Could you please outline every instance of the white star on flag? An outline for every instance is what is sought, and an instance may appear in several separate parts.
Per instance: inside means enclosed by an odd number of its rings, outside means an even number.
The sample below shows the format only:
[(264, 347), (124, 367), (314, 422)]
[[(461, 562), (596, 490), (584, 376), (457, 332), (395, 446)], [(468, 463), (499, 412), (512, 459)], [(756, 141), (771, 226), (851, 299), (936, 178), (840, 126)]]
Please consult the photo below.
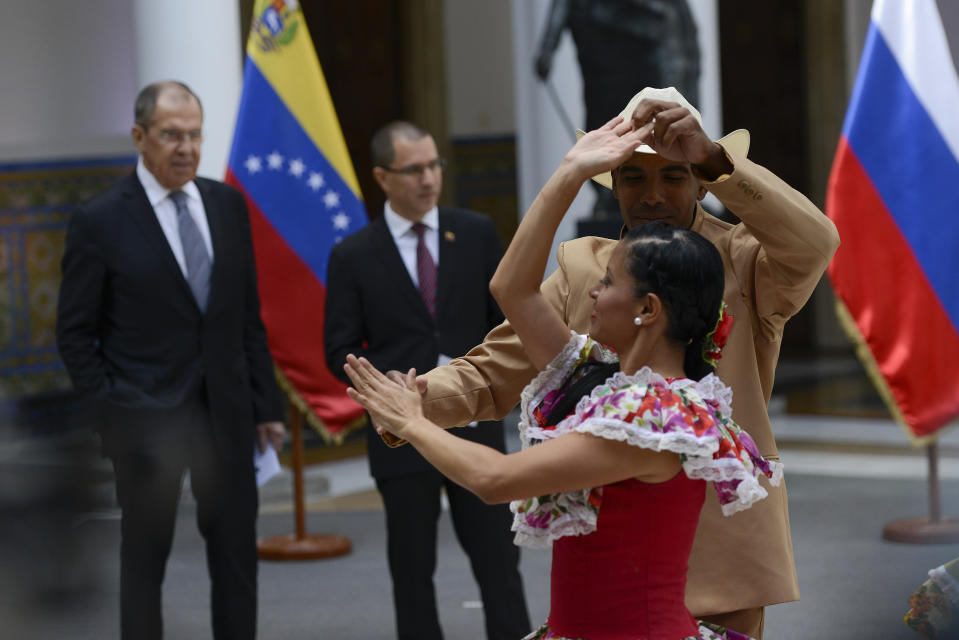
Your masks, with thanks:
[(350, 218), (344, 212), (340, 212), (332, 217), (333, 227), (338, 230), (345, 230), (349, 228)]
[(250, 174), (255, 174), (259, 172), (262, 168), (262, 164), (261, 159), (257, 156), (250, 154), (244, 164)]
[(267, 158), (268, 164), (270, 169), (274, 170), (278, 170), (282, 169), (284, 158), (278, 151), (273, 151)]
[(328, 190), (323, 197), (323, 201), (327, 209), (331, 209), (338, 206), (340, 202), (340, 198), (338, 194), (332, 190)]
[(307, 182), (309, 186), (315, 191), (317, 191), (323, 186), (325, 182), (323, 176), (319, 173), (315, 172), (311, 172)]
[(298, 178), (303, 174), (306, 169), (305, 164), (298, 158), (291, 161), (289, 167), (289, 173), (294, 176)]

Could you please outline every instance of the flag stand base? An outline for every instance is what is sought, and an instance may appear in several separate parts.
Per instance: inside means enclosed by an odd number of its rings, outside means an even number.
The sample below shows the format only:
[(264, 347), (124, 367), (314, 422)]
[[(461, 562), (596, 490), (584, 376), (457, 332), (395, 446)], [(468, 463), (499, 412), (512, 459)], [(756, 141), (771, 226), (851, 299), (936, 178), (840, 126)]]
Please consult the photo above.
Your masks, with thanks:
[(948, 517), (935, 522), (927, 517), (920, 517), (896, 520), (888, 523), (883, 527), (882, 538), (894, 542), (920, 544), (946, 544), (959, 542), (959, 518)]
[(928, 484), (930, 516), (895, 520), (883, 526), (882, 538), (894, 542), (918, 544), (945, 544), (959, 542), (959, 518), (951, 517), (941, 517), (940, 511), (938, 471), (938, 450), (937, 441), (927, 445), (928, 475)]
[(348, 554), (351, 550), (351, 541), (344, 536), (328, 534), (307, 534), (302, 538), (298, 538), (293, 534), (266, 537), (258, 541), (258, 554), (261, 559), (267, 560), (278, 561), (323, 559)]
[(303, 414), (293, 408), (290, 419), (292, 445), (291, 450), (291, 462), (294, 484), (294, 504), (296, 533), (276, 536), (260, 539), (257, 544), (259, 557), (264, 560), (283, 561), (310, 560), (329, 558), (348, 554), (351, 550), (351, 541), (344, 536), (328, 534), (306, 534), (305, 529), (305, 517), (303, 475)]

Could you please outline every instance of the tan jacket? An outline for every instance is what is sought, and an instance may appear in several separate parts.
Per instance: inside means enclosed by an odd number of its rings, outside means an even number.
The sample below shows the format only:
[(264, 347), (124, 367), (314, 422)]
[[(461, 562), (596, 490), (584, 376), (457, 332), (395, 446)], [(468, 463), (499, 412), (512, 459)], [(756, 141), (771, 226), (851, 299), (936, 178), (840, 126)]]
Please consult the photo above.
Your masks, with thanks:
[[(747, 159), (731, 155), (735, 167), (732, 175), (705, 186), (743, 221), (734, 227), (708, 214), (698, 205), (693, 229), (712, 241), (722, 254), (725, 270), (725, 299), (736, 321), (716, 373), (733, 389), (733, 419), (751, 434), (765, 458), (779, 459), (767, 412), (785, 322), (803, 306), (816, 286), (840, 241), (833, 223), (806, 198), (769, 171)], [(734, 516), (723, 517), (714, 492), (708, 491), (690, 561), (686, 602), (694, 615), (700, 616), (796, 600), (799, 596), (790, 535), (786, 490), (770, 487), (769, 498)], [(499, 419), (517, 405), (523, 388), (537, 373), (507, 321), (489, 333), (484, 342), (464, 356), (426, 374), (429, 383), (425, 407), (429, 418), (444, 426), (462, 425), (473, 420)], [(574, 331), (586, 333), (593, 304), (587, 292), (602, 277), (615, 241), (590, 237), (563, 243), (558, 250), (559, 267), (543, 284), (542, 291)]]

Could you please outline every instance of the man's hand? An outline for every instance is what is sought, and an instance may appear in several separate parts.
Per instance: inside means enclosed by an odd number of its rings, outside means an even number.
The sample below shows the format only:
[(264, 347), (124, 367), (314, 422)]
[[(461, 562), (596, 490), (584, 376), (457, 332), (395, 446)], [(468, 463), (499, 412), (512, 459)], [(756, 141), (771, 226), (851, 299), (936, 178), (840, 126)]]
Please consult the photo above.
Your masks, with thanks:
[(285, 434), (285, 427), (283, 423), (278, 421), (260, 423), (256, 426), (257, 430), (259, 451), (262, 453), (266, 451), (267, 446), (271, 444), (278, 453), (282, 450)]
[(685, 108), (674, 102), (644, 99), (637, 106), (632, 115), (632, 123), (641, 135), (642, 141), (664, 158), (679, 162), (686, 162), (698, 168), (707, 177), (714, 178), (733, 169), (720, 145), (709, 138), (696, 118)]
[(373, 366), (364, 358), (357, 358), (350, 353), (344, 369), (354, 385), (346, 390), (348, 395), (370, 413), (371, 419), (375, 425), (386, 429), (395, 435), (401, 435), (405, 426), (411, 421), (422, 417), (422, 405), (414, 368), (410, 370), (400, 382), (391, 380)]
[[(385, 374), (388, 379), (404, 386), (408, 375), (395, 370), (388, 370)], [(416, 390), (420, 393), (421, 400), (425, 400), (428, 387), (428, 380), (422, 376), (416, 376)]]

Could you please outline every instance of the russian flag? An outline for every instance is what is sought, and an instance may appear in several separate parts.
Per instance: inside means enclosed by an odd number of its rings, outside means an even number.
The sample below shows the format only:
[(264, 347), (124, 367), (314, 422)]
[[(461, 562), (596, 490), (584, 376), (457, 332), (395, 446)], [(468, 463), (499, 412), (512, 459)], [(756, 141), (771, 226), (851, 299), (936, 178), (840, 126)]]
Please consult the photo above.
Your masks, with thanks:
[(263, 320), (279, 381), (295, 406), (305, 412), (308, 421), (330, 441), (339, 442), (351, 426), (361, 424), (362, 409), (346, 396), (345, 387), (327, 370), (323, 343), (327, 261), (333, 244), (368, 223), (359, 187), (340, 127), (305, 21), (296, 0), (257, 0), (254, 7), (245, 65), (243, 88), (226, 179), (245, 194), (250, 213)]
[(929, 442), (942, 427), (959, 415), (959, 81), (935, 0), (876, 0), (856, 82), (829, 180), (825, 210), (838, 229), (843, 242), (827, 271), (840, 301), (840, 313), (862, 348), (860, 353), (897, 419), (917, 443)]

